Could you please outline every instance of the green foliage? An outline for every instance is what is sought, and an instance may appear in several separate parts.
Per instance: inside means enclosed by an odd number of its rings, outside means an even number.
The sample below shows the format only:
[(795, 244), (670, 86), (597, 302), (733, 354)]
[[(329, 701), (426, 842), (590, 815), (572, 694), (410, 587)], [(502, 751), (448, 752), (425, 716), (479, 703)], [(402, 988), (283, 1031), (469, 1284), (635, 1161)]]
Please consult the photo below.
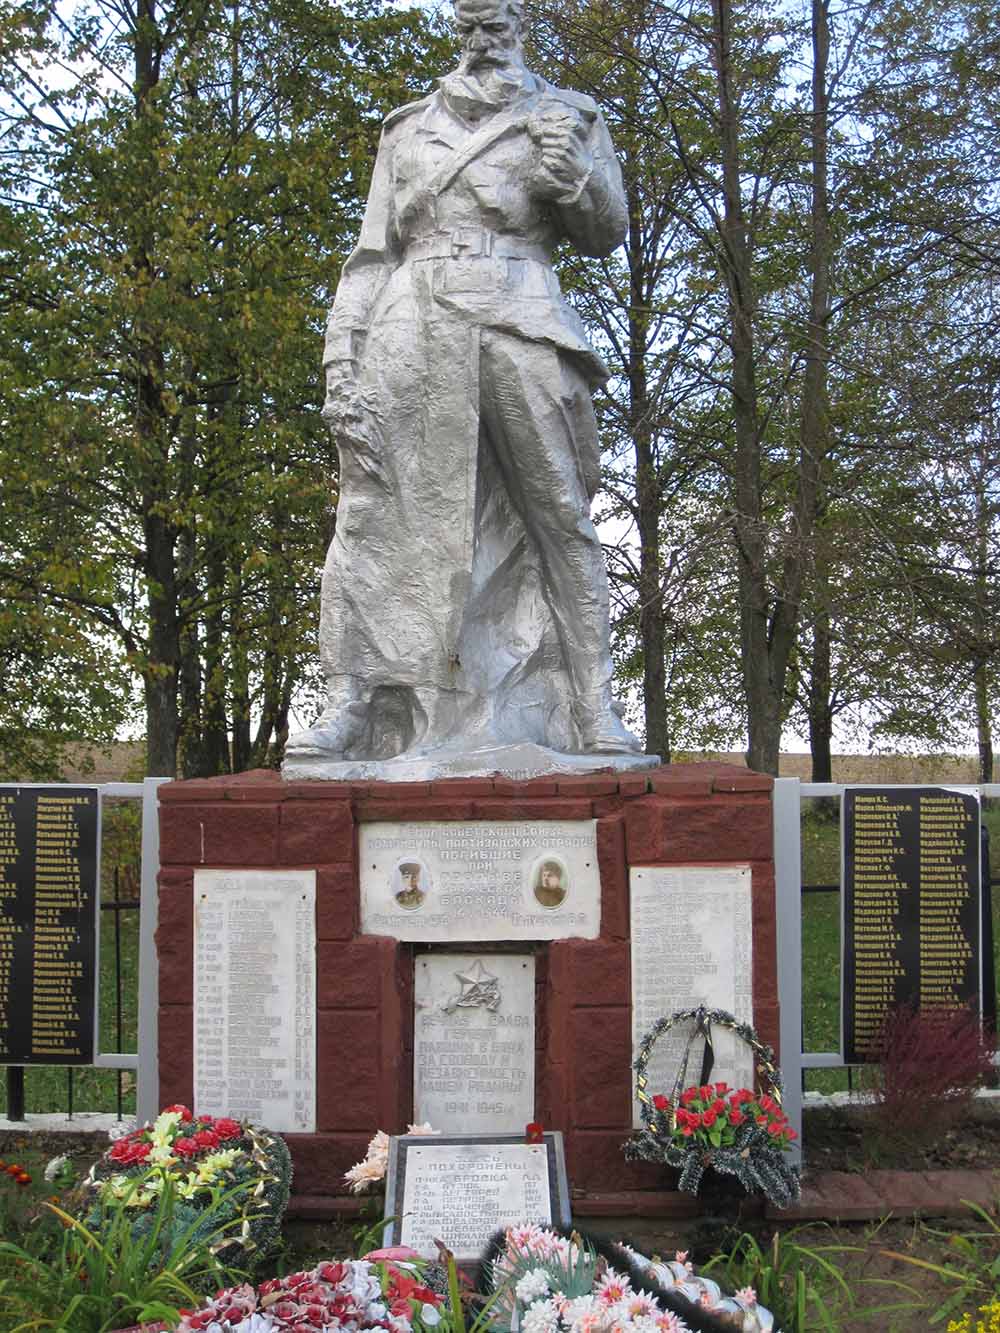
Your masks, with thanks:
[[(193, 1229), (175, 1227), (176, 1199), (171, 1185), (161, 1195), (150, 1228), (138, 1236), (124, 1203), (112, 1202), (102, 1208), (96, 1230), (56, 1205), (47, 1205), (63, 1225), (62, 1233), (48, 1244), (23, 1245), (0, 1240), (0, 1310), (10, 1333), (49, 1329), (63, 1333), (102, 1333), (136, 1322), (162, 1320), (176, 1323), (181, 1308), (197, 1304), (201, 1291), (224, 1280), (230, 1273), (211, 1253), (209, 1242), (195, 1243)], [(217, 1224), (207, 1239), (211, 1244), (225, 1237), (228, 1228), (215, 1217), (228, 1201), (221, 1194), (210, 1212)]]
[(759, 1302), (772, 1312), (776, 1327), (787, 1333), (838, 1333), (844, 1318), (855, 1312), (855, 1295), (842, 1271), (842, 1260), (857, 1249), (843, 1244), (807, 1245), (797, 1239), (804, 1229), (796, 1228), (786, 1232), (775, 1232), (765, 1247), (750, 1232), (739, 1235), (728, 1249), (713, 1256), (701, 1269), (705, 1276), (712, 1275), (734, 1288), (753, 1287)]

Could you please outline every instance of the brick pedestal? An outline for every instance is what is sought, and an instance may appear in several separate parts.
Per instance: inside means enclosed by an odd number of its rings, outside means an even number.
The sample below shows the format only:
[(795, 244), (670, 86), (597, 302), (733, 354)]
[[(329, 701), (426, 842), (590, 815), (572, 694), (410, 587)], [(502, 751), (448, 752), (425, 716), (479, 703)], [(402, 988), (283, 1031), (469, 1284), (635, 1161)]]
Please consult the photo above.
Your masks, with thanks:
[(284, 782), (272, 771), (166, 784), (160, 788), (159, 1011), (160, 1104), (192, 1101), (193, 872), (197, 867), (313, 869), (317, 870), (317, 1134), (289, 1136), (297, 1195), (313, 1199), (344, 1194), (343, 1172), (362, 1157), (373, 1131), (401, 1132), (412, 1117), (413, 972), (414, 945), (359, 934), (357, 824), (378, 820), (596, 820), (602, 897), (601, 937), (595, 941), (568, 940), (536, 945), (536, 1119), (564, 1133), (575, 1211), (602, 1212), (615, 1200), (662, 1199), (663, 1171), (651, 1165), (625, 1163), (620, 1147), (631, 1131), (631, 1052), (628, 870), (631, 865), (752, 865), (754, 1023), (763, 1039), (778, 1048), (778, 1010), (770, 778), (725, 764), (700, 763), (668, 766), (645, 773), (557, 777), (521, 782), (505, 779), (446, 779), (422, 783)]

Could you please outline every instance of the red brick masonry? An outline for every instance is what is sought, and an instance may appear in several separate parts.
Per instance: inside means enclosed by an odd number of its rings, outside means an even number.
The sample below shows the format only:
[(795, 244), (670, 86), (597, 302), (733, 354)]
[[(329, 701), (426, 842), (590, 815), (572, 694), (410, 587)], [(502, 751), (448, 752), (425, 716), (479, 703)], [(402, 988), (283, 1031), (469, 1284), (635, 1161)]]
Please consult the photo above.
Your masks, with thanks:
[[(631, 1093), (630, 974), (628, 875), (629, 865), (752, 865), (754, 1023), (763, 1038), (778, 1047), (778, 1012), (770, 777), (720, 763), (693, 763), (622, 775), (611, 773), (517, 781), (503, 778), (451, 779), (420, 783), (284, 782), (272, 770), (166, 784), (160, 788), (159, 1009), (161, 1105), (192, 1100), (193, 873), (195, 868), (314, 868), (317, 872), (317, 1134), (289, 1136), (299, 1195), (326, 1196), (344, 1193), (343, 1172), (361, 1157), (375, 1128), (398, 1133), (412, 1117), (412, 945), (358, 933), (359, 900), (356, 825), (377, 820), (546, 820), (596, 818), (602, 897), (602, 931), (598, 941), (568, 940), (537, 945), (536, 1119), (565, 1134), (569, 1177), (575, 1193), (663, 1189), (662, 1172), (654, 1166), (625, 1163), (620, 1146), (630, 1132)], [(685, 949), (680, 939), (664, 943), (665, 955)]]

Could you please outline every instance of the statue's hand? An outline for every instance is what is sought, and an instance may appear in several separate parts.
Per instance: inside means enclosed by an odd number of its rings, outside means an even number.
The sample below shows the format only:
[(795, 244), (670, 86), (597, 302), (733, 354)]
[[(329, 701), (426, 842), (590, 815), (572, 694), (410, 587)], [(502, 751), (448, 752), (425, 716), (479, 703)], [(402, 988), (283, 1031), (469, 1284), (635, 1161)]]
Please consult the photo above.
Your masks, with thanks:
[(327, 392), (322, 414), (327, 422), (339, 450), (350, 455), (364, 471), (379, 481), (385, 481), (382, 463), (382, 442), (377, 413), (373, 404), (358, 384), (351, 366), (340, 363), (333, 363), (327, 367)]
[(589, 128), (583, 117), (572, 108), (554, 98), (544, 98), (539, 104), (527, 126), (528, 132), (541, 151), (535, 175), (535, 185), (538, 193), (549, 198), (573, 197), (579, 193), (592, 171), (593, 162), (587, 146)]

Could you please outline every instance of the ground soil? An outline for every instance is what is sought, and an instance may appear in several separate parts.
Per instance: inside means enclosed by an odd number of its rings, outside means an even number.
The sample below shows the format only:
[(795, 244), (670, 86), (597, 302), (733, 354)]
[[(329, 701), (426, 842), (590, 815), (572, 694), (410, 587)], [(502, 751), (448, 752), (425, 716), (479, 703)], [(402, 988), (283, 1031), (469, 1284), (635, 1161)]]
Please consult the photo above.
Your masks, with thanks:
[(869, 1111), (852, 1107), (807, 1112), (804, 1139), (808, 1169), (819, 1171), (827, 1170), (862, 1173), (871, 1168), (929, 1171), (945, 1169), (1000, 1169), (1000, 1115), (993, 1100), (963, 1112), (942, 1108), (933, 1115), (921, 1116), (906, 1134), (882, 1125)]

